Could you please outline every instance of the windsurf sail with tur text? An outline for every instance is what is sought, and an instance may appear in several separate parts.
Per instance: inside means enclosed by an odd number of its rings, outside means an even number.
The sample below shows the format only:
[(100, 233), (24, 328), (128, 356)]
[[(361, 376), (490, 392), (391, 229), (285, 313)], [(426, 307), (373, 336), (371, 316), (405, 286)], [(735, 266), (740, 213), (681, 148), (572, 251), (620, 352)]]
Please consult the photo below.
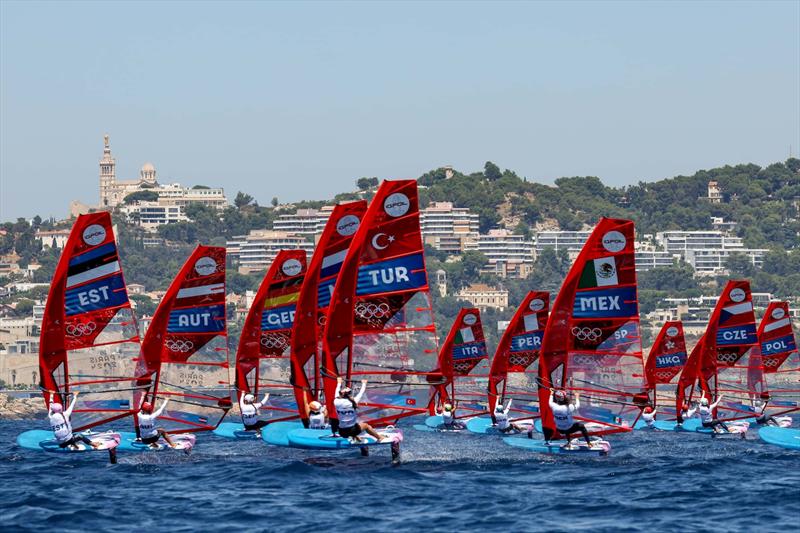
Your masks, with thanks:
[(498, 402), (505, 404), (508, 398), (514, 400), (512, 412), (516, 420), (539, 416), (538, 386), (538, 363), (544, 329), (548, 319), (550, 298), (548, 292), (540, 291), (530, 291), (522, 301), (501, 338), (491, 364), (488, 394), (489, 413), (493, 413), (495, 406)]
[(323, 335), (323, 378), (326, 401), (333, 425), (338, 424), (333, 406), (337, 378), (341, 376), (346, 383), (354, 385), (363, 378), (369, 381), (365, 400), (361, 402), (359, 413), (363, 420), (375, 425), (391, 424), (403, 417), (426, 413), (432, 397), (430, 386), (442, 380), (430, 373), (436, 363), (436, 338), (420, 228), (417, 185), (415, 180), (387, 181), (380, 185), (366, 212), (343, 263), (334, 290)]
[(758, 344), (753, 348), (750, 358), (750, 368), (748, 374), (748, 387), (754, 407), (757, 401), (766, 402), (766, 414), (770, 416), (785, 415), (794, 412), (800, 411), (800, 354), (798, 350), (788, 303), (784, 301), (772, 301), (768, 306), (759, 326), (758, 333)]
[(461, 308), (445, 340), (440, 349), (437, 370), (444, 378), (444, 383), (438, 386), (438, 401), (440, 408), (445, 402), (458, 405), (458, 418), (490, 413), (486, 399), (486, 392), (489, 375), (488, 353), (479, 310), (478, 308)]
[(711, 316), (706, 331), (692, 351), (678, 382), (676, 409), (685, 409), (692, 401), (698, 401), (703, 394), (712, 404), (721, 394), (725, 397), (716, 410), (715, 416), (721, 420), (730, 420), (752, 416), (742, 412), (741, 406), (751, 402), (748, 390), (749, 355), (752, 347), (758, 344), (750, 283), (745, 280), (730, 280), (726, 284)]
[(159, 418), (159, 423), (169, 432), (189, 432), (215, 429), (232, 405), (228, 358), (225, 291), (225, 248), (200, 245), (196, 247), (170, 286), (155, 313), (142, 341), (142, 354), (138, 374), (144, 379), (150, 379), (153, 385), (141, 398), (137, 398), (139, 404), (146, 400), (157, 406), (167, 399), (171, 400), (166, 410)]
[(49, 404), (51, 393), (55, 395), (55, 400), (65, 406), (72, 400), (71, 395), (80, 392), (71, 420), (74, 430), (80, 431), (121, 419), (133, 414), (135, 407), (132, 403), (134, 391), (138, 385), (135, 370), (140, 344), (137, 326), (131, 309), (109, 212), (101, 212), (79, 216), (73, 226), (52, 279), (41, 327), (39, 361), (41, 382), (44, 392), (45, 404)]
[(675, 416), (675, 387), (667, 387), (682, 371), (687, 359), (687, 353), (682, 321), (666, 321), (658, 334), (648, 356), (645, 366), (645, 373), (653, 404), (665, 417)]
[(236, 356), (236, 387), (239, 399), (247, 393), (253, 394), (259, 402), (264, 393), (270, 393), (269, 401), (260, 408), (261, 414), (271, 421), (291, 420), (298, 418), (298, 410), (294, 398), (294, 389), (290, 382), (290, 339), (296, 314), (296, 304), (306, 271), (306, 252), (302, 250), (281, 250), (274, 259), (261, 284), (249, 309), (241, 334)]
[(539, 366), (540, 386), (539, 393), (542, 424), (546, 432), (555, 432), (555, 424), (549, 402), (551, 389), (562, 389), (572, 396), (580, 395), (580, 406), (576, 418), (585, 422), (591, 434), (600, 435), (630, 430), (640, 415), (640, 406), (649, 402), (644, 375), (640, 334), (634, 250), (634, 223), (628, 220), (601, 218), (571, 268), (554, 303), (544, 332)]
[(353, 237), (358, 229), (367, 207), (367, 201), (355, 201), (336, 205), (333, 210), (321, 235), (298, 296), (294, 324), (291, 335), (291, 380), (299, 414), (304, 424), (308, 424), (305, 403), (321, 399), (322, 383), (320, 372), (321, 337), (326, 319), (327, 312), (337, 278)]

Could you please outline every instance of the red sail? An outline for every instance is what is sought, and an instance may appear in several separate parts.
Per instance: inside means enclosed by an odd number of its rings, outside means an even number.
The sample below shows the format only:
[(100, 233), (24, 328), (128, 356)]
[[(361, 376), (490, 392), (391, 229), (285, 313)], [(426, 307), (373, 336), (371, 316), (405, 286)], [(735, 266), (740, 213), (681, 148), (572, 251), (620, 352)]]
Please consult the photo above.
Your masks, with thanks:
[(305, 403), (320, 398), (322, 383), (320, 373), (320, 350), (319, 345), (330, 301), (337, 278), (353, 237), (358, 229), (367, 207), (367, 201), (357, 201), (340, 204), (335, 206), (318, 242), (298, 297), (294, 326), (291, 336), (291, 380), (300, 417), (307, 423), (304, 407)]
[(668, 409), (665, 413), (673, 413), (672, 409), (674, 405), (674, 388), (668, 392), (658, 385), (665, 385), (671, 383), (675, 377), (679, 375), (686, 364), (687, 356), (683, 326), (682, 321), (667, 321), (662, 327), (652, 347), (645, 365), (645, 373), (654, 405), (658, 405), (661, 413), (665, 415), (664, 408)]
[(242, 330), (236, 358), (236, 384), (239, 400), (245, 393), (251, 393), (259, 398), (266, 392), (270, 394), (269, 402), (262, 407), (261, 412), (274, 421), (297, 419), (297, 409), (290, 380), (290, 338), (296, 314), (296, 305), (306, 271), (306, 252), (302, 250), (281, 250), (273, 261), (261, 284), (251, 305)]
[(680, 410), (690, 401), (699, 399), (703, 392), (712, 403), (721, 393), (725, 395), (725, 403), (720, 406), (717, 415), (722, 419), (742, 418), (740, 406), (749, 401), (747, 389), (747, 375), (749, 367), (749, 351), (757, 343), (757, 339), (750, 284), (745, 280), (730, 280), (726, 285), (711, 316), (706, 332), (692, 351), (682, 372), (678, 384), (676, 409)]
[(479, 309), (475, 308), (462, 308), (455, 320), (439, 352), (438, 370), (446, 382), (438, 386), (439, 403), (450, 402), (457, 402), (459, 410), (472, 416), (489, 412), (484, 402), (488, 373), (488, 354)]
[(538, 415), (538, 362), (544, 329), (548, 319), (550, 298), (548, 292), (540, 291), (530, 291), (522, 301), (501, 338), (491, 364), (488, 396), (489, 412), (493, 412), (498, 401), (504, 403), (508, 397), (515, 399), (514, 411), (526, 415)]
[(333, 295), (323, 336), (323, 376), (325, 395), (329, 413), (334, 414), (333, 402), (337, 376), (349, 382), (368, 378), (367, 401), (362, 402), (361, 416), (373, 424), (389, 424), (403, 417), (424, 413), (431, 398), (428, 379), (436, 361), (436, 339), (420, 229), (417, 185), (413, 180), (383, 181), (366, 212), (345, 259)]
[(555, 425), (549, 403), (549, 388), (564, 389), (569, 393), (581, 395), (581, 407), (576, 418), (593, 423), (589, 428), (590, 432), (598, 435), (630, 430), (640, 414), (638, 406), (647, 402), (639, 327), (637, 288), (634, 255), (634, 225), (632, 221), (603, 218), (598, 223), (569, 272), (554, 303), (543, 338), (539, 370), (541, 387), (539, 393), (543, 427), (555, 432)]
[(783, 415), (800, 410), (800, 353), (797, 348), (788, 302), (782, 301), (772, 301), (768, 306), (758, 329), (758, 344), (753, 348), (750, 358), (750, 368), (748, 374), (748, 390), (753, 400), (767, 401), (766, 413), (772, 416)]
[(135, 408), (131, 405), (132, 393), (136, 387), (135, 364), (139, 349), (138, 329), (131, 309), (109, 213), (101, 212), (79, 216), (64, 247), (51, 284), (42, 322), (39, 359), (41, 380), (46, 404), (52, 391), (59, 403), (68, 404), (72, 392), (81, 392), (72, 416), (73, 429), (80, 431), (131, 415)]
[(225, 290), (225, 248), (202, 246), (196, 248), (183, 266), (158, 307), (142, 342), (142, 359), (139, 371), (141, 377), (151, 377), (154, 385), (147, 395), (148, 401), (159, 403), (165, 399), (171, 399), (168, 408), (159, 420), (168, 431), (179, 432), (210, 430), (217, 426), (231, 406), (227, 338)]

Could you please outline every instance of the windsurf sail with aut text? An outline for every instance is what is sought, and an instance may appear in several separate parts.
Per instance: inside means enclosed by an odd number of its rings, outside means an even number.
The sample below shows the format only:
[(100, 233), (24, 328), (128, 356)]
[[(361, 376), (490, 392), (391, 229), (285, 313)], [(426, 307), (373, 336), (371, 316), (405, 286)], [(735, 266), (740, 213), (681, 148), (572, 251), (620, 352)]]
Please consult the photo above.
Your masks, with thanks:
[(494, 412), (495, 405), (499, 402), (505, 404), (507, 397), (514, 400), (512, 412), (517, 419), (535, 417), (539, 416), (538, 397), (538, 362), (544, 329), (548, 319), (550, 298), (548, 292), (540, 291), (530, 291), (522, 301), (501, 338), (491, 364), (488, 396), (489, 412)]
[(748, 374), (748, 387), (753, 401), (758, 400), (767, 402), (766, 413), (770, 416), (785, 415), (800, 410), (800, 354), (798, 350), (788, 303), (784, 301), (772, 301), (768, 306), (759, 326), (758, 333), (758, 344), (753, 348), (750, 358), (750, 368)]
[(344, 261), (333, 294), (324, 331), (323, 381), (326, 401), (333, 425), (337, 424), (333, 403), (337, 377), (341, 376), (349, 385), (366, 378), (370, 383), (359, 411), (363, 420), (379, 425), (392, 423), (400, 418), (425, 413), (432, 398), (429, 380), (438, 381), (430, 372), (436, 364), (436, 339), (419, 220), (417, 184), (414, 180), (383, 181), (369, 205)]
[(225, 248), (200, 245), (196, 247), (170, 286), (155, 313), (142, 341), (142, 355), (139, 367), (139, 375), (152, 381), (153, 385), (139, 402), (148, 401), (154, 404), (169, 399), (170, 403), (158, 422), (169, 432), (189, 432), (215, 429), (232, 405), (228, 358), (225, 289)]
[(321, 399), (322, 383), (320, 372), (321, 363), (320, 358), (321, 350), (320, 343), (328, 309), (338, 275), (353, 237), (358, 229), (367, 207), (367, 201), (354, 201), (335, 206), (321, 235), (298, 296), (297, 306), (291, 338), (291, 382), (294, 387), (294, 393), (300, 416), (304, 424), (308, 425), (305, 403)]
[(549, 403), (550, 389), (563, 389), (570, 395), (580, 395), (580, 407), (576, 418), (593, 424), (587, 424), (590, 434), (599, 435), (630, 430), (640, 414), (640, 406), (648, 402), (641, 349), (634, 250), (634, 223), (628, 220), (601, 218), (569, 272), (553, 305), (543, 337), (539, 368), (540, 386), (539, 394), (542, 424), (545, 431), (555, 432), (555, 425)]
[(78, 216), (65, 245), (51, 283), (41, 327), (39, 360), (41, 381), (46, 405), (54, 392), (56, 401), (66, 406), (72, 400), (71, 393), (80, 392), (71, 420), (74, 430), (80, 431), (132, 415), (135, 408), (132, 404), (133, 392), (139, 386), (134, 373), (139, 350), (139, 338), (137, 326), (131, 309), (109, 212), (101, 212)]
[(441, 372), (445, 382), (438, 386), (439, 397), (438, 402), (440, 406), (446, 402), (458, 405), (459, 418), (489, 413), (488, 405), (485, 400), (488, 381), (488, 353), (481, 320), (479, 308), (462, 308), (456, 318), (439, 352), (438, 367), (437, 372)]
[(653, 404), (662, 415), (675, 415), (675, 387), (667, 387), (682, 371), (687, 359), (687, 353), (682, 321), (665, 321), (652, 347), (645, 365), (645, 373)]
[(246, 317), (237, 350), (236, 367), (236, 386), (239, 400), (244, 394), (252, 393), (258, 402), (265, 393), (270, 393), (269, 401), (259, 409), (270, 421), (278, 421), (296, 419), (298, 410), (294, 398), (294, 389), (290, 382), (290, 339), (296, 314), (296, 304), (306, 271), (306, 252), (302, 250), (281, 250), (274, 259), (257, 292)]
[(723, 421), (750, 416), (742, 412), (741, 406), (750, 403), (748, 388), (749, 351), (757, 342), (756, 328), (749, 280), (729, 280), (725, 287), (710, 318), (706, 332), (691, 352), (678, 383), (676, 409), (683, 409), (704, 395), (713, 403), (722, 393), (725, 397), (714, 415)]

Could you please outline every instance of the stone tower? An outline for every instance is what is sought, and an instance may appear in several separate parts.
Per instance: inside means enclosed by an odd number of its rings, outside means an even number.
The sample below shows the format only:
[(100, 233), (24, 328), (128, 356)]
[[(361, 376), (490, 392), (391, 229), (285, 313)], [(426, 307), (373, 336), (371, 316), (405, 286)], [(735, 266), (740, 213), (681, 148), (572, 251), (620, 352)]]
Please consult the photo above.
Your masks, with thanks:
[(102, 208), (110, 205), (112, 191), (116, 186), (115, 160), (112, 156), (109, 141), (109, 134), (104, 134), (104, 149), (103, 156), (99, 163), (100, 193), (100, 201), (99, 206)]

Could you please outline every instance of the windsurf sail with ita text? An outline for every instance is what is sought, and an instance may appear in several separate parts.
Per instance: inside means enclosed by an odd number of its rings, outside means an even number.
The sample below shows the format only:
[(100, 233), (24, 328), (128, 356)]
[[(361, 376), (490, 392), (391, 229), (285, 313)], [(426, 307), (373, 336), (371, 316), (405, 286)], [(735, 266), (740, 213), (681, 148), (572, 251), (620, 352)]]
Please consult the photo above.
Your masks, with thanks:
[(539, 366), (540, 386), (539, 394), (542, 423), (545, 432), (555, 432), (555, 424), (549, 404), (551, 389), (562, 389), (574, 397), (580, 394), (580, 406), (576, 418), (585, 422), (591, 434), (600, 435), (630, 430), (640, 415), (640, 407), (648, 403), (641, 348), (634, 250), (634, 223), (628, 220), (601, 218), (571, 268), (554, 303), (544, 332)]
[(135, 368), (140, 345), (137, 326), (131, 309), (109, 212), (100, 212), (77, 217), (52, 279), (42, 322), (39, 357), (40, 377), (46, 405), (54, 392), (56, 401), (66, 406), (75, 392), (81, 392), (72, 414), (71, 421), (74, 431), (81, 431), (130, 416), (135, 410), (132, 400), (134, 391), (142, 385), (136, 380)]
[(158, 407), (166, 398), (171, 401), (158, 422), (169, 432), (190, 432), (214, 429), (232, 406), (228, 358), (225, 289), (225, 248), (200, 245), (196, 247), (170, 286), (155, 313), (142, 341), (142, 354), (138, 371), (142, 379), (148, 379), (154, 384), (141, 398), (137, 398), (138, 404), (146, 400)]

